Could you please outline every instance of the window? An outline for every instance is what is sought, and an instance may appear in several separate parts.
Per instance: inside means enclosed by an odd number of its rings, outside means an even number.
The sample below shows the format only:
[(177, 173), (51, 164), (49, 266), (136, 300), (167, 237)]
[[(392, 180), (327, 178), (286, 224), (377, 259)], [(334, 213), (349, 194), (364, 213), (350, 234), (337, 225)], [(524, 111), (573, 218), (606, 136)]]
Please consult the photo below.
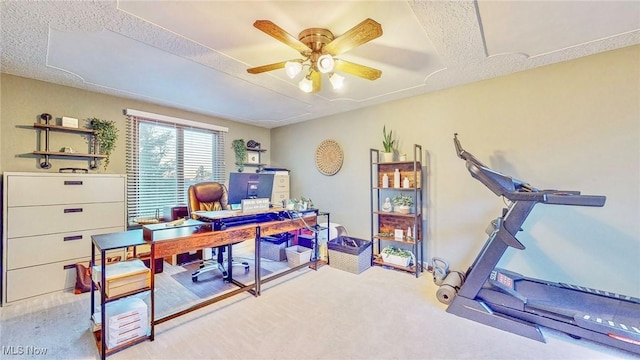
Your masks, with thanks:
[(126, 161), (127, 175), (127, 207), (129, 220), (155, 218), (162, 215), (165, 205), (187, 204), (187, 190), (190, 185), (204, 181), (226, 182), (224, 159), (226, 128), (127, 109), (127, 157)]

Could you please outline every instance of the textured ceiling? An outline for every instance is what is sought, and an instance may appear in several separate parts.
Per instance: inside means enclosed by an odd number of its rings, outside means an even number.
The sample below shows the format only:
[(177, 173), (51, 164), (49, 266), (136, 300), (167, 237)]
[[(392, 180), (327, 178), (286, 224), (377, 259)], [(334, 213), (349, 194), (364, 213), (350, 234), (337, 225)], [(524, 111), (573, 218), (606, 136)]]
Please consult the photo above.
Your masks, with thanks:
[[(451, 87), (640, 43), (640, 2), (635, 1), (239, 1), (0, 1), (1, 56), (1, 72), (118, 96), (136, 99), (268, 128), (294, 123)], [(292, 81), (280, 70), (254, 75), (248, 74), (245, 69), (300, 57), (296, 51), (253, 27), (253, 21), (260, 19), (270, 20), (295, 37), (304, 29), (312, 27), (328, 28), (337, 37), (366, 18), (371, 18), (382, 25), (383, 36), (340, 55), (342, 59), (382, 70), (381, 79), (371, 81), (345, 74), (345, 88), (335, 92), (324, 77), (322, 90), (315, 94), (302, 93), (297, 86), (298, 79)]]

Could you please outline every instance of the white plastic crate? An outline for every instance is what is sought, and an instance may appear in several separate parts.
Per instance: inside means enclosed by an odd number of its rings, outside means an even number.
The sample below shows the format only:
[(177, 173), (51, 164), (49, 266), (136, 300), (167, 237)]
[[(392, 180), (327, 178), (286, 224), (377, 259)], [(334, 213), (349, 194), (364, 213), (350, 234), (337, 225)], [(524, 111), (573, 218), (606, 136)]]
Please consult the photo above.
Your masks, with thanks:
[(292, 268), (301, 265), (301, 264), (309, 262), (311, 258), (312, 249), (302, 246), (298, 245), (294, 245), (285, 249), (288, 265), (288, 266)]

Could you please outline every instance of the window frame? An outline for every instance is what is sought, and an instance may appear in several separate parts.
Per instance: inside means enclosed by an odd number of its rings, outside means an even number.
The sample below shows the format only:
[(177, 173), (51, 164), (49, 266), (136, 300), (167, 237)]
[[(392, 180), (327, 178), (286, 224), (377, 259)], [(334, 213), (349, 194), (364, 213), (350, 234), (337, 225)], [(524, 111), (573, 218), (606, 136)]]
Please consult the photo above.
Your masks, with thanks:
[[(212, 135), (211, 148), (211, 181), (226, 183), (225, 151), (226, 137), (229, 128), (205, 123), (134, 110), (126, 109), (125, 113), (127, 119), (126, 161), (127, 183), (127, 215), (130, 225), (135, 224), (137, 219), (148, 219), (153, 218), (162, 219), (165, 206), (184, 204), (187, 203), (186, 184), (198, 179), (196, 177), (187, 179), (185, 175), (185, 165), (189, 164), (189, 159), (185, 160), (185, 135), (188, 131), (201, 132)], [(169, 194), (176, 196), (176, 204), (157, 204), (155, 211), (149, 210), (149, 206), (142, 207), (140, 199), (143, 195), (141, 190), (140, 163), (140, 124), (153, 124), (175, 130), (175, 158), (174, 178), (176, 182), (175, 191)], [(162, 181), (160, 177), (151, 181)], [(207, 144), (206, 140), (200, 144)]]

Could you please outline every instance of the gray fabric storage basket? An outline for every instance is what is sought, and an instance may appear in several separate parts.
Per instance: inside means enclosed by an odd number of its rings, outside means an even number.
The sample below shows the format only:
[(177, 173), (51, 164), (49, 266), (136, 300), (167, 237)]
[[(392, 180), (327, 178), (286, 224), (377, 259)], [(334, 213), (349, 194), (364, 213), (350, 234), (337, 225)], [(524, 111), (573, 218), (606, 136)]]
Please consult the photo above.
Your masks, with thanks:
[(261, 238), (260, 243), (260, 257), (271, 260), (280, 262), (286, 260), (286, 255), (285, 250), (288, 246), (289, 240), (289, 236), (275, 237), (270, 236)]
[(358, 274), (371, 267), (372, 255), (372, 242), (366, 240), (345, 236), (341, 236), (328, 242), (328, 247), (329, 265), (338, 269), (353, 273)]

